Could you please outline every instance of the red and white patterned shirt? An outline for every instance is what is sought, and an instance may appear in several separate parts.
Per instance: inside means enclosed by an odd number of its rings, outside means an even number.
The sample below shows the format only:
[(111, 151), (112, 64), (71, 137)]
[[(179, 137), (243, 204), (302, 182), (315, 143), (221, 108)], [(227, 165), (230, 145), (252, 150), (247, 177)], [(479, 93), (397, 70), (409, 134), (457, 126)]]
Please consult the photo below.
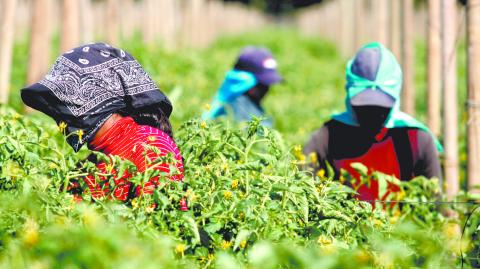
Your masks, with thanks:
[[(155, 128), (145, 125), (139, 125), (130, 117), (124, 117), (118, 121), (101, 137), (94, 139), (91, 143), (91, 147), (95, 150), (100, 151), (108, 155), (113, 155), (118, 156), (123, 159), (131, 161), (137, 168), (139, 172), (143, 172), (148, 168), (149, 164), (146, 158), (153, 162), (159, 157), (163, 157), (171, 153), (176, 161), (174, 164), (177, 171), (170, 171), (170, 163), (151, 163), (153, 169), (169, 174), (170, 179), (176, 181), (183, 180), (184, 172), (182, 157), (178, 148), (174, 141), (164, 132)], [(106, 163), (101, 163), (97, 165), (101, 173), (108, 173), (114, 176), (115, 188), (112, 195), (117, 199), (124, 201), (127, 199), (131, 184), (128, 179), (132, 175), (127, 171), (118, 179), (117, 172), (113, 169), (109, 172)], [(94, 176), (91, 175), (86, 177), (86, 182), (89, 187), (93, 198), (99, 198), (107, 195), (110, 191), (108, 188), (102, 187), (102, 182), (106, 181), (105, 177), (99, 176), (97, 182)], [(158, 183), (158, 177), (154, 177), (144, 184), (142, 189), (139, 185), (135, 191), (136, 196), (143, 194), (152, 194), (155, 187)], [(149, 147), (154, 147), (158, 149), (159, 154), (152, 151)]]

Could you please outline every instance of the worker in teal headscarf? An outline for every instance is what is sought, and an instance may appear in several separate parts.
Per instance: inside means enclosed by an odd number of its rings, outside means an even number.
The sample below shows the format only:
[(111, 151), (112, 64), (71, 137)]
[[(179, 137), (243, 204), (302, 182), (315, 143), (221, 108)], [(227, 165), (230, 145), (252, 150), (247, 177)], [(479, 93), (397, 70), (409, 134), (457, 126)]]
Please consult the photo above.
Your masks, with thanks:
[[(328, 163), (334, 168), (337, 178), (343, 169), (355, 177), (359, 176), (350, 164), (357, 162), (367, 166), (369, 173), (376, 171), (393, 176), (402, 180), (409, 180), (417, 176), (422, 176), (441, 179), (441, 170), (438, 156), (442, 149), (440, 144), (425, 125), (400, 110), (400, 105), (402, 82), (402, 71), (393, 54), (381, 44), (374, 42), (366, 45), (359, 50), (353, 59), (348, 62), (346, 70), (346, 111), (342, 113), (333, 115), (331, 120), (325, 123), (323, 127), (314, 132), (304, 149), (305, 154), (316, 154), (314, 166), (316, 170), (325, 169)], [(359, 198), (363, 200), (373, 200), (385, 198), (386, 193), (381, 194), (385, 197), (379, 197), (379, 185), (374, 181), (369, 185), (358, 186)], [(399, 190), (397, 186), (390, 185), (387, 194)]]
[(203, 114), (203, 118), (207, 120), (214, 119), (228, 114), (229, 110), (233, 114), (233, 118), (238, 122), (245, 121), (250, 121), (253, 117), (264, 118), (262, 124), (269, 127), (272, 127), (272, 120), (266, 115), (261, 103), (271, 86), (282, 81), (282, 77), (277, 73), (277, 63), (268, 50), (264, 48), (250, 46), (243, 49), (233, 69), (228, 71), (222, 84), (214, 98), (210, 110)]

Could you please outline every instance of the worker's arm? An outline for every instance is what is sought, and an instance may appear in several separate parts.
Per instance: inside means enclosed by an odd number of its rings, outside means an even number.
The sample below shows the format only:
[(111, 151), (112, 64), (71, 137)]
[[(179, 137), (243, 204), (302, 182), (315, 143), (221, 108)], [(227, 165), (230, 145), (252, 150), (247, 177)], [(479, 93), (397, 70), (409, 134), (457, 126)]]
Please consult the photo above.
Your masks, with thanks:
[(308, 143), (304, 146), (303, 152), (308, 162), (310, 154), (315, 153), (317, 161), (316, 163), (310, 163), (310, 167), (314, 169), (315, 174), (318, 170), (323, 169), (327, 172), (327, 164), (326, 166), (328, 153), (329, 135), (329, 131), (327, 126), (323, 126), (323, 127), (317, 130), (312, 134)]

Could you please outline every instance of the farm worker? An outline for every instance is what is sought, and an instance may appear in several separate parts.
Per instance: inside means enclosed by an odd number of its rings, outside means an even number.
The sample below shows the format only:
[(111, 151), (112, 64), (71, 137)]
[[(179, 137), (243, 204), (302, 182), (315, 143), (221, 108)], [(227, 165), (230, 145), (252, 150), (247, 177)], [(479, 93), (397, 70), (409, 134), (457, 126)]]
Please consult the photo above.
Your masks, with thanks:
[[(361, 48), (353, 59), (348, 62), (346, 70), (346, 111), (335, 115), (318, 130), (314, 132), (303, 151), (305, 155), (315, 154), (313, 165), (316, 171), (325, 172), (327, 161), (334, 169), (335, 175), (338, 179), (342, 168), (358, 180), (358, 174), (350, 164), (360, 162), (368, 168), (368, 173), (375, 171), (394, 176), (401, 180), (409, 180), (417, 176), (441, 179), (441, 172), (438, 154), (442, 151), (442, 147), (426, 126), (408, 115), (400, 111), (400, 94), (402, 86), (402, 71), (393, 54), (380, 43), (370, 43)], [(380, 198), (378, 182), (372, 181), (370, 186), (357, 184), (360, 199), (369, 201), (384, 198), (389, 194), (400, 189), (394, 184), (390, 184)]]
[[(170, 180), (183, 180), (183, 165), (181, 155), (173, 139), (172, 130), (169, 120), (172, 109), (171, 103), (137, 61), (125, 51), (103, 43), (96, 43), (78, 47), (66, 52), (57, 59), (49, 73), (40, 81), (21, 90), (21, 96), (25, 104), (46, 114), (55, 120), (66, 137), (68, 144), (77, 152), (85, 143), (92, 150), (118, 156), (135, 164), (141, 173), (148, 168), (144, 153), (151, 161), (160, 156), (173, 155), (171, 163), (156, 163), (155, 169), (167, 173)], [(127, 200), (128, 196), (153, 193), (154, 187), (159, 183), (157, 178), (150, 179), (143, 187), (135, 187), (127, 180), (128, 172), (115, 180), (116, 186), (112, 193), (114, 197), (123, 201)], [(87, 177), (86, 181), (94, 198), (100, 197), (106, 194), (94, 177)], [(115, 174), (104, 162), (97, 165), (103, 173), (108, 172)], [(159, 150), (154, 154), (151, 147), (155, 147)]]
[[(214, 119), (227, 114), (227, 111), (231, 111), (233, 118), (237, 121), (250, 121), (253, 116), (266, 118), (264, 109), (262, 108), (261, 103), (271, 86), (282, 81), (282, 78), (277, 71), (277, 63), (268, 49), (259, 47), (249, 46), (243, 49), (236, 62), (233, 69), (227, 72), (225, 78), (216, 95), (209, 110), (203, 114), (203, 118), (207, 120)], [(272, 127), (272, 120), (268, 118), (261, 122), (264, 126)]]

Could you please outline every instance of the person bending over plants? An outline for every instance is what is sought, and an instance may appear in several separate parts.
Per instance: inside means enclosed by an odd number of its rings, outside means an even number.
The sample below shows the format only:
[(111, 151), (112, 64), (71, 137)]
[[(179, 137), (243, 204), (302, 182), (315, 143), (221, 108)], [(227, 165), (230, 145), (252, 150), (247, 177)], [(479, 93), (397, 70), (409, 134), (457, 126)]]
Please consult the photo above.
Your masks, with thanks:
[[(137, 61), (129, 54), (121, 49), (115, 48), (103, 43), (96, 43), (77, 47), (63, 54), (57, 59), (49, 73), (40, 81), (21, 90), (21, 97), (25, 104), (48, 115), (56, 121), (61, 131), (65, 133), (68, 144), (77, 152), (86, 143), (91, 150), (102, 152), (108, 155), (114, 155), (132, 162), (141, 173), (150, 168), (167, 174), (171, 180), (183, 180), (183, 164), (182, 157), (174, 140), (169, 118), (172, 111), (171, 103)], [(127, 172), (115, 181), (115, 188), (112, 193), (115, 198), (123, 201), (143, 193), (151, 194), (158, 183), (158, 177), (152, 178), (142, 186), (135, 187), (127, 179), (131, 175)], [(111, 192), (102, 186), (107, 180), (103, 177), (97, 178), (89, 176), (85, 179), (93, 198), (103, 197)], [(117, 174), (103, 161), (97, 165), (102, 174)], [(153, 162), (162, 158), (163, 162), (158, 163)]]
[(313, 133), (303, 152), (307, 155), (316, 154), (313, 165), (315, 169), (323, 174), (327, 169), (327, 162), (333, 167), (336, 178), (340, 178), (342, 169), (357, 179), (350, 183), (357, 189), (360, 200), (371, 201), (384, 198), (389, 194), (400, 190), (395, 184), (389, 183), (385, 195), (379, 196), (379, 183), (373, 179), (369, 185), (360, 183), (359, 175), (352, 166), (353, 163), (361, 163), (368, 168), (367, 174), (377, 171), (397, 178), (406, 181), (418, 176), (441, 179), (441, 172), (438, 154), (442, 151), (442, 147), (426, 126), (416, 120), (412, 117), (400, 111), (400, 94), (402, 86), (402, 71), (393, 54), (380, 43), (370, 43), (361, 48), (353, 59), (347, 64), (346, 73), (346, 111), (340, 114), (336, 114), (318, 130)]
[[(227, 114), (228, 110), (233, 114), (233, 118), (237, 121), (250, 121), (253, 116), (266, 118), (265, 112), (261, 105), (262, 100), (268, 92), (271, 86), (282, 81), (282, 77), (277, 73), (277, 63), (268, 49), (258, 47), (250, 46), (243, 49), (233, 69), (227, 72), (224, 80), (213, 101), (210, 109), (203, 114), (203, 118), (207, 120), (214, 119)], [(272, 127), (272, 121), (270, 118), (262, 121), (263, 126)]]

